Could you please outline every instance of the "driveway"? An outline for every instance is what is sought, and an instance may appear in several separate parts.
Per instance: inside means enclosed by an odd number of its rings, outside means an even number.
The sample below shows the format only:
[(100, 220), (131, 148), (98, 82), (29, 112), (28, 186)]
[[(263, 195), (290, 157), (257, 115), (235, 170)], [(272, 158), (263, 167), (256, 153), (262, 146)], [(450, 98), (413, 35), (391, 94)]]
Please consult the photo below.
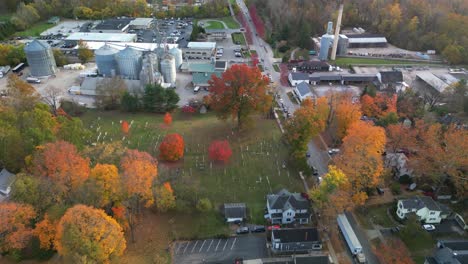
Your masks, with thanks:
[(229, 264), (233, 263), (236, 258), (251, 259), (263, 258), (268, 256), (266, 245), (266, 239), (265, 234), (248, 234), (224, 239), (211, 239), (191, 241), (176, 242), (173, 248), (174, 263), (181, 264), (214, 263), (224, 263)]
[(354, 217), (351, 213), (347, 212), (346, 211), (346, 216), (357, 237), (363, 248), (363, 253), (365, 254), (367, 261), (368, 264), (379, 264), (379, 262), (377, 258), (372, 251), (370, 243), (366, 236), (364, 232), (361, 228), (357, 223)]

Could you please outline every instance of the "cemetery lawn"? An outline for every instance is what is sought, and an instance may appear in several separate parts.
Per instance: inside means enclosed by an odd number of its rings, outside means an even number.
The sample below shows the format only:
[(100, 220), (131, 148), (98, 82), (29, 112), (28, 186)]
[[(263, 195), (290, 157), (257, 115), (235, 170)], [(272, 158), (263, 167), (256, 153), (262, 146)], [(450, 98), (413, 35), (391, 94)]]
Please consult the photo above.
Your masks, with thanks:
[[(214, 114), (210, 113), (204, 115), (196, 114), (190, 117), (180, 112), (173, 113), (173, 124), (169, 127), (164, 127), (162, 114), (107, 112), (89, 111), (81, 117), (86, 127), (93, 131), (91, 142), (96, 142), (97, 136), (101, 133), (100, 141), (110, 142), (123, 139), (125, 146), (148, 152), (158, 158), (158, 147), (164, 136), (170, 133), (178, 133), (182, 135), (185, 141), (185, 155), (182, 161), (174, 163), (159, 162), (158, 177), (164, 181), (170, 181), (175, 190), (175, 195), (181, 197), (209, 198), (213, 204), (213, 209), (219, 212), (218, 208), (224, 203), (233, 203), (242, 202), (247, 204), (249, 222), (260, 224), (264, 223), (264, 209), (266, 205), (266, 194), (276, 191), (282, 188), (287, 188), (291, 191), (304, 192), (297, 170), (288, 166), (283, 170), (282, 163), (288, 159), (288, 149), (281, 139), (281, 133), (274, 120), (257, 117), (252, 118), (252, 127), (244, 132), (233, 132), (237, 123), (229, 121), (219, 121)], [(187, 231), (182, 228), (176, 236), (181, 237), (203, 237), (226, 233), (226, 225), (219, 222), (218, 213), (210, 217), (205, 214), (195, 214), (188, 216), (182, 214), (181, 218), (210, 218), (205, 222), (214, 224), (194, 230)], [(220, 164), (209, 161), (207, 149), (210, 143), (214, 140), (228, 139), (233, 151), (230, 161), (226, 164)], [(123, 138), (120, 126), (119, 120), (125, 120), (132, 123), (128, 137)]]

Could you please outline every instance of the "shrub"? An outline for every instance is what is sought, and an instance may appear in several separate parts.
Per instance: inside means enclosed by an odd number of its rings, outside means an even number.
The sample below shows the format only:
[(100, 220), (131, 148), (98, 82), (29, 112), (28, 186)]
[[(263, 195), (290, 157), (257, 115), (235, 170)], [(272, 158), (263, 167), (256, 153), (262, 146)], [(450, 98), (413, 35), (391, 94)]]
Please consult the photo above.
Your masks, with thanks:
[(216, 140), (218, 141), (213, 141), (210, 145), (208, 150), (210, 159), (217, 161), (227, 162), (231, 156), (232, 155), (232, 151), (230, 147), (229, 142), (226, 140)]
[(394, 195), (398, 195), (401, 194), (401, 187), (399, 183), (395, 182), (393, 183), (392, 183), (391, 187), (391, 191)]
[(197, 203), (196, 207), (198, 211), (203, 212), (207, 212), (211, 210), (212, 210), (212, 205), (209, 199), (207, 198), (201, 198)]

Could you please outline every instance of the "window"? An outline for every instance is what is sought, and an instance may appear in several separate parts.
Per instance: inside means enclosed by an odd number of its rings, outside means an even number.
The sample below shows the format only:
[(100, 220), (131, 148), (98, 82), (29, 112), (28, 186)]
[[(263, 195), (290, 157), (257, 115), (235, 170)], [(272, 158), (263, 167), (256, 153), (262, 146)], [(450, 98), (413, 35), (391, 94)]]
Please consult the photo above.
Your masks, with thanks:
[(435, 212), (431, 211), (430, 214), (431, 215), (435, 215)]
[(286, 221), (289, 222), (292, 220), (289, 218), (287, 218)]
[(429, 218), (429, 221), (435, 221), (437, 219), (435, 218)]
[(399, 203), (399, 208), (403, 209), (402, 208), (402, 203)]

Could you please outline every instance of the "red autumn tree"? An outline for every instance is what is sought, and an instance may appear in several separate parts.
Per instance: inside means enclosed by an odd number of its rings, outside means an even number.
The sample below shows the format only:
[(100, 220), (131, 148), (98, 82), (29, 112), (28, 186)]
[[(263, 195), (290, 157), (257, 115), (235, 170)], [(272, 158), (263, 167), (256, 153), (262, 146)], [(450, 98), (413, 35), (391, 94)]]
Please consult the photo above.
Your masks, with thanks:
[(121, 129), (124, 134), (128, 134), (129, 132), (130, 127), (129, 126), (128, 122), (124, 120), (125, 121), (122, 121), (121, 125)]
[(217, 161), (227, 162), (231, 156), (232, 155), (232, 151), (228, 141), (226, 140), (216, 140), (211, 143), (208, 150), (210, 159)]
[(166, 125), (169, 126), (172, 124), (172, 118), (171, 114), (167, 112), (164, 117), (164, 120), (163, 120)]
[(154, 202), (152, 189), (153, 183), (157, 176), (157, 160), (150, 155), (149, 153), (136, 150), (127, 150), (121, 160), (122, 176), (123, 186), (126, 192), (130, 197), (134, 196), (139, 200), (146, 200), (148, 206)]
[(261, 38), (264, 38), (265, 36), (265, 27), (263, 22), (259, 16), (258, 15), (255, 5), (252, 4), (248, 9), (254, 25), (258, 34)]
[(217, 114), (219, 118), (225, 120), (231, 117), (238, 120), (238, 128), (242, 129), (244, 124), (251, 114), (256, 113), (266, 113), (270, 108), (272, 100), (271, 96), (267, 93), (269, 82), (268, 78), (262, 75), (259, 69), (255, 67), (250, 67), (244, 64), (235, 64), (222, 74), (221, 79), (214, 75), (209, 82), (209, 88), (212, 99), (211, 107)]
[(385, 264), (414, 264), (414, 263), (408, 250), (401, 240), (393, 239), (389, 239), (384, 242), (386, 243), (381, 243), (378, 248), (374, 246), (372, 249), (378, 259), (380, 263)]
[(184, 141), (181, 135), (175, 133), (173, 134), (169, 134), (165, 136), (159, 147), (161, 160), (162, 159), (168, 161), (176, 161), (182, 158), (184, 154), (184, 147), (185, 149)]
[(186, 105), (182, 107), (182, 111), (183, 113), (187, 113), (191, 114), (196, 112), (196, 109), (193, 107), (189, 105)]
[(367, 95), (362, 96), (361, 101), (361, 105), (363, 114), (367, 116), (372, 117), (380, 118), (385, 116), (390, 113), (397, 113), (397, 98), (396, 94), (390, 95), (383, 93), (379, 93), (374, 97), (372, 97), (366, 94)]
[(7, 251), (13, 249), (21, 249), (27, 246), (33, 234), (32, 224), (32, 220), (36, 217), (36, 213), (31, 205), (6, 202), (0, 204), (0, 235), (0, 251)]
[(89, 159), (80, 156), (75, 146), (65, 141), (58, 141), (45, 144), (43, 149), (37, 152), (33, 161), (33, 171), (34, 175), (48, 178), (58, 186), (60, 190), (59, 191), (66, 196), (71, 192), (76, 190), (80, 186), (88, 179), (90, 171), (89, 163)]

